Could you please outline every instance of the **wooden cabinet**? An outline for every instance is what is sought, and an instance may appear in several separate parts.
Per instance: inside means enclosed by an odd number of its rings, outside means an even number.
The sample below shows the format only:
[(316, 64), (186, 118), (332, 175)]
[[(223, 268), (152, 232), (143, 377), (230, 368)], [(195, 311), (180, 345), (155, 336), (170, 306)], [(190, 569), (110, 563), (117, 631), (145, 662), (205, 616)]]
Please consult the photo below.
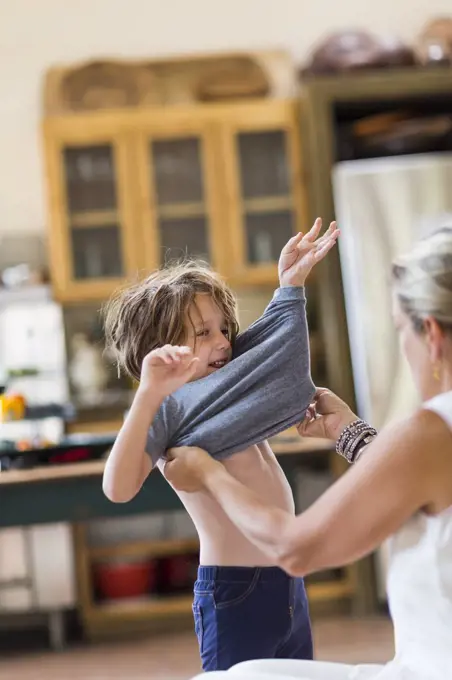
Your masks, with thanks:
[[(334, 219), (335, 213), (332, 180), (332, 171), (337, 162), (364, 157), (357, 153), (359, 145), (355, 148), (349, 133), (353, 124), (379, 114), (404, 115), (409, 111), (414, 120), (436, 115), (451, 115), (452, 79), (450, 70), (441, 68), (388, 70), (315, 78), (305, 81), (303, 88), (304, 135), (307, 161), (310, 165), (309, 207), (311, 219), (321, 213), (326, 220)], [(319, 335), (322, 340), (322, 357), (325, 365), (324, 374), (327, 378), (327, 385), (353, 406), (355, 397), (339, 255), (337, 250), (330, 253), (327, 260), (319, 265), (316, 288)], [(360, 611), (372, 610), (375, 606), (375, 592), (372, 557), (346, 567), (355, 593), (355, 610)], [(347, 464), (339, 456), (332, 456), (331, 466), (337, 476), (347, 469)], [(430, 152), (440, 153), (451, 149), (443, 146), (431, 146)], [(403, 151), (403, 143), (398, 149), (394, 142), (393, 153), (399, 156)], [(308, 310), (313, 302), (310, 293)]]
[(144, 242), (145, 269), (149, 271), (169, 261), (189, 257), (195, 257), (208, 262), (217, 270), (225, 274), (228, 266), (227, 249), (227, 236), (222, 229), (222, 217), (221, 169), (216, 156), (218, 149), (215, 127), (203, 111), (200, 115), (182, 116), (177, 112), (171, 112), (164, 118), (144, 121), (134, 139), (138, 172), (138, 197), (137, 216)]
[[(323, 215), (325, 221), (335, 219), (335, 209), (333, 196), (332, 173), (334, 165), (339, 161), (361, 158), (359, 154), (349, 152), (353, 149), (348, 131), (355, 122), (377, 114), (396, 114), (410, 112), (414, 120), (436, 115), (451, 115), (452, 79), (451, 70), (439, 67), (422, 69), (388, 69), (337, 76), (314, 78), (305, 82), (303, 88), (303, 136), (307, 161), (310, 165), (309, 212), (312, 219), (319, 214)], [(323, 340), (328, 386), (353, 406), (354, 390), (339, 254), (335, 249), (318, 268), (318, 307), (321, 333)], [(429, 151), (439, 153), (449, 150), (443, 146), (433, 147)], [(394, 141), (393, 153), (398, 156), (403, 150), (403, 144), (398, 150)]]
[(205, 105), (76, 115), (47, 119), (44, 124), (45, 151), (49, 202), (49, 238), (52, 278), (58, 298), (67, 301), (105, 298), (121, 283), (171, 260), (188, 256), (204, 259), (234, 284), (274, 283), (277, 279), (276, 263), (281, 248), (293, 233), (306, 227), (306, 207), (304, 198), (297, 101), (263, 101), (253, 103), (221, 105)]
[(57, 298), (65, 300), (103, 299), (125, 279), (134, 275), (140, 253), (131, 184), (133, 179), (129, 140), (115, 121), (75, 121), (58, 119), (45, 126), (45, 145), (50, 219), (49, 246), (52, 280)]
[(304, 193), (297, 107), (293, 106), (279, 107), (274, 106), (251, 111), (244, 108), (231, 109), (221, 122), (221, 146), (224, 165), (224, 188), (226, 193), (227, 221), (232, 259), (228, 272), (232, 278), (244, 283), (267, 283), (276, 279), (276, 263), (282, 248), (293, 234), (306, 228), (306, 216), (307, 210)]

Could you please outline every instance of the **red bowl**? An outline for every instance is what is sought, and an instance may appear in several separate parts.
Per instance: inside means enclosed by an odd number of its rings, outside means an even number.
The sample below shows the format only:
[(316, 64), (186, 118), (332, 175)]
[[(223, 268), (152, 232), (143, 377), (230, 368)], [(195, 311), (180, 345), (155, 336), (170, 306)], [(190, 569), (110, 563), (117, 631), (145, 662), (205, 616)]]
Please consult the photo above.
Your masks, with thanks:
[(154, 561), (145, 561), (147, 562), (125, 563), (98, 563), (93, 566), (95, 584), (96, 584), (99, 594), (106, 599), (116, 599), (138, 597), (149, 594), (155, 583), (156, 577), (156, 570)]

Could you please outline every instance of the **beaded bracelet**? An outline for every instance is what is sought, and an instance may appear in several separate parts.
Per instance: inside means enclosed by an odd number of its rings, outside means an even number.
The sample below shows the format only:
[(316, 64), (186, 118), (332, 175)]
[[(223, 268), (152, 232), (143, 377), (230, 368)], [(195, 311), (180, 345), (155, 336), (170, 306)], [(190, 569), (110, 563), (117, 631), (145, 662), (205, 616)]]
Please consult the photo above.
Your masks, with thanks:
[(361, 419), (357, 419), (345, 427), (338, 439), (336, 445), (336, 452), (347, 460), (350, 464), (355, 463), (363, 449), (377, 436), (377, 431), (367, 423)]

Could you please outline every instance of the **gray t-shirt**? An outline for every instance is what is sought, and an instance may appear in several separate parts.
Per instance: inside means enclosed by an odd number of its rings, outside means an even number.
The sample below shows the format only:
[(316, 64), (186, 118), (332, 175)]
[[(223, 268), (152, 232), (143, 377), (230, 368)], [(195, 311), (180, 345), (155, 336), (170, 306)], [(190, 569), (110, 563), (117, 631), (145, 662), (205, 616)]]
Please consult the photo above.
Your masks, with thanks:
[(261, 317), (236, 338), (232, 361), (223, 368), (204, 378), (187, 384), (165, 399), (149, 431), (145, 448), (155, 464), (168, 448), (178, 446), (199, 446), (219, 460), (279, 433), (302, 420), (315, 392), (310, 373), (309, 345), (304, 287), (284, 287), (276, 290), (272, 300)]

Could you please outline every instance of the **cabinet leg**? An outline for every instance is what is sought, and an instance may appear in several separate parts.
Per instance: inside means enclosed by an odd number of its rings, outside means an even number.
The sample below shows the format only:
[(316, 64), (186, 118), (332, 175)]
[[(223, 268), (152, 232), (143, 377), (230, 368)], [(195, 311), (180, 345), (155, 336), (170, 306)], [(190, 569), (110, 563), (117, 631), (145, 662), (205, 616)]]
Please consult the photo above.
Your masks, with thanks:
[(61, 651), (65, 646), (65, 630), (63, 614), (62, 610), (55, 610), (48, 613), (48, 624), (49, 636), (51, 648), (55, 651)]
[(352, 567), (355, 583), (355, 593), (352, 599), (352, 613), (356, 616), (362, 616), (376, 614), (377, 608), (376, 585), (373, 558), (370, 556), (361, 560)]

